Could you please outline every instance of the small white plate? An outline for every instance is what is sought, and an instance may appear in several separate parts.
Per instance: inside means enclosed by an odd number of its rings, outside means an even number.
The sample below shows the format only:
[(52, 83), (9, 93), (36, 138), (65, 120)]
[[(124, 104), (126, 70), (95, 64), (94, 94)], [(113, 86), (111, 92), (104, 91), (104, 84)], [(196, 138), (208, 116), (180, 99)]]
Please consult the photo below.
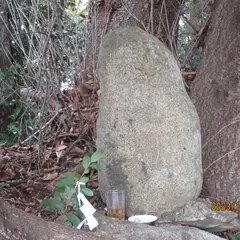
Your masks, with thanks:
[(157, 220), (158, 218), (156, 216), (150, 215), (136, 215), (131, 217), (130, 218), (129, 216), (128, 221), (136, 223), (145, 223), (149, 224)]

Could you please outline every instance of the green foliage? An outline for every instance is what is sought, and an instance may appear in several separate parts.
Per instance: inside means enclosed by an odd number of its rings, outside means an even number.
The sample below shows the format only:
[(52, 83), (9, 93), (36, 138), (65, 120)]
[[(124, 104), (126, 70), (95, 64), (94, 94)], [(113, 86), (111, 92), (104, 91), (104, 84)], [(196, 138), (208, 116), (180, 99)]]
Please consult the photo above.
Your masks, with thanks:
[(229, 234), (230, 239), (233, 240), (240, 240), (240, 236), (238, 235), (233, 234)]
[(13, 105), (15, 102), (16, 95), (13, 94), (13, 91), (16, 83), (16, 79), (15, 77), (16, 71), (14, 67), (12, 66), (10, 66), (10, 67), (4, 70), (4, 73), (0, 68), (0, 84), (1, 88), (0, 93), (0, 106), (4, 106)]
[(57, 209), (61, 211), (59, 212), (63, 212), (64, 210), (64, 205), (60, 198), (56, 197), (54, 198), (52, 198), (46, 199), (42, 202), (40, 206), (44, 206), (46, 207), (50, 210), (55, 210)]
[(6, 78), (6, 74), (4, 74), (1, 70), (0, 73), (0, 81), (5, 79)]
[[(20, 111), (18, 106), (17, 108), (12, 110), (14, 110), (14, 112), (10, 119), (11, 119), (11, 121), (8, 125), (7, 128), (7, 133), (4, 134), (0, 134), (0, 143), (7, 143), (10, 145), (14, 144), (17, 141), (22, 138), (24, 138), (29, 135), (33, 133), (35, 129), (35, 121), (30, 116), (26, 115), (24, 115), (23, 111), (21, 114), (16, 112)], [(25, 124), (25, 128), (26, 127), (24, 131), (23, 130), (22, 124)], [(24, 109), (24, 106), (20, 106)], [(18, 118), (17, 116), (18, 114)]]
[(76, 1), (74, 0), (67, 0), (66, 3), (66, 8), (71, 8), (73, 10), (77, 9), (76, 8)]
[(24, 104), (19, 103), (17, 103), (22, 105), (18, 105), (16, 104), (11, 108), (13, 112), (9, 119), (10, 121), (7, 127), (7, 133), (5, 134), (0, 134), (0, 142), (4, 142), (10, 144), (10, 145), (15, 143), (18, 139), (21, 139), (21, 137), (26, 136), (26, 131), (22, 131), (21, 122), (23, 122), (26, 126), (27, 127), (30, 134), (34, 131), (35, 127), (35, 122), (30, 116), (27, 118), (26, 119), (27, 115), (24, 116), (25, 108)]
[(192, 38), (191, 40), (190, 34), (187, 34), (188, 29), (186, 24), (182, 24), (184, 25), (179, 25), (178, 40), (178, 47), (177, 52), (179, 60), (181, 64), (181, 68), (185, 71), (195, 71), (200, 61), (202, 54), (202, 49), (196, 49), (194, 54), (191, 52), (193, 52), (194, 42)]
[(66, 215), (67, 219), (67, 223), (72, 223), (70, 224), (74, 227), (77, 227), (81, 221), (78, 217), (79, 216), (74, 215), (76, 214), (71, 213), (67, 213)]
[[(195, 71), (200, 62), (201, 57), (203, 52), (201, 48), (195, 50), (195, 41), (197, 37), (197, 31), (199, 31), (201, 27), (206, 21), (208, 19), (209, 15), (205, 6), (198, 0), (186, 0), (181, 10), (181, 15), (178, 27), (178, 34), (177, 53), (179, 61), (181, 65), (182, 70), (187, 71)], [(197, 21), (200, 24), (196, 24)], [(194, 26), (194, 29), (191, 27)]]
[[(0, 47), (0, 57), (5, 57), (10, 60), (9, 64), (13, 64), (8, 68), (0, 69), (0, 106), (10, 106), (13, 114), (9, 120), (9, 125), (7, 129), (7, 133), (0, 135), (0, 143), (8, 143), (13, 144), (20, 140), (24, 140), (43, 126), (49, 121), (56, 111), (55, 107), (59, 101), (55, 93), (59, 93), (62, 88), (70, 88), (75, 86), (75, 78), (83, 55), (87, 31), (87, 27), (85, 23), (86, 17), (79, 1), (71, 0), (64, 1), (60, 0), (53, 1), (41, 0), (35, 2), (27, 1), (22, 1), (20, 5), (18, 0), (11, 1), (5, 1), (8, 9), (8, 17), (9, 23), (5, 23), (9, 28), (10, 33), (6, 37), (6, 42), (9, 42), (8, 49), (4, 49), (5, 46)], [(51, 126), (40, 132), (42, 141), (55, 126)], [(37, 140), (31, 137), (32, 142)]]
[(91, 163), (95, 163), (100, 162), (98, 161), (102, 158), (103, 154), (103, 150), (99, 150), (99, 151), (94, 152), (92, 156), (91, 157)]
[[(32, 134), (35, 128), (35, 122), (31, 116), (27, 111), (25, 103), (22, 102), (18, 94), (14, 94), (18, 91), (15, 90), (17, 83), (17, 77), (16, 79), (17, 71), (17, 67), (12, 65), (4, 70), (4, 72), (0, 70), (0, 87), (1, 85), (0, 94), (0, 106), (5, 107), (11, 109), (11, 115), (6, 117), (7, 121), (9, 122), (7, 128), (7, 133), (3, 134), (0, 134), (0, 143), (3, 144), (3, 143), (14, 144), (18, 140), (27, 136), (28, 135)], [(27, 131), (23, 129), (23, 125), (27, 125), (26, 126)]]
[(45, 207), (51, 210), (56, 210), (63, 215), (65, 215), (66, 219), (65, 223), (66, 225), (76, 227), (80, 223), (83, 218), (83, 216), (78, 209), (76, 182), (79, 181), (85, 184), (85, 185), (81, 185), (81, 192), (86, 196), (93, 196), (94, 194), (92, 190), (86, 187), (86, 184), (89, 179), (86, 175), (88, 174), (91, 168), (95, 169), (100, 172), (101, 168), (99, 162), (99, 161), (103, 156), (104, 153), (103, 150), (98, 150), (93, 153), (91, 157), (88, 155), (84, 155), (82, 165), (83, 165), (84, 171), (82, 175), (78, 174), (68, 173), (64, 174), (63, 178), (58, 181), (57, 182), (54, 188), (53, 194), (53, 198), (46, 199), (41, 202), (40, 207)]

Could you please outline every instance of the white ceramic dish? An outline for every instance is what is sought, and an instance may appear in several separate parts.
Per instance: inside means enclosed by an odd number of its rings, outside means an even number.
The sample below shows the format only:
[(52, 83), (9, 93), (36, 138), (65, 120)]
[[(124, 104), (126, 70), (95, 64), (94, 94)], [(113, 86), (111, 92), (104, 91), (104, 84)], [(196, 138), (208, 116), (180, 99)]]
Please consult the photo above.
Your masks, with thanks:
[(141, 223), (150, 224), (158, 219), (156, 218), (158, 217), (151, 215), (136, 215), (131, 217), (130, 218), (129, 216), (128, 221), (136, 223)]

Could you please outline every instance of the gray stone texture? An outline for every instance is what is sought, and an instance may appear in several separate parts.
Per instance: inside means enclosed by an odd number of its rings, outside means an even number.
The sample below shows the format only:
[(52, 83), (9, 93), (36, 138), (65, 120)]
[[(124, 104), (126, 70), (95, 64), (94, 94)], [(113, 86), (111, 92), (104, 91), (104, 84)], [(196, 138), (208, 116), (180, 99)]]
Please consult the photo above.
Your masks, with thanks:
[(216, 207), (213, 201), (213, 203), (208, 199), (200, 199), (200, 198), (195, 201), (191, 201), (184, 205), (170, 212), (166, 212), (159, 216), (157, 220), (154, 225), (159, 227), (164, 223), (185, 225), (199, 228), (205, 230), (209, 232), (221, 232), (229, 230), (234, 231), (240, 231), (240, 222), (238, 214), (234, 212), (226, 210), (219, 211), (215, 211)]
[(103, 198), (106, 190), (115, 188), (126, 189), (126, 210), (128, 215), (143, 213), (157, 213), (173, 209), (197, 198), (201, 190), (202, 180), (201, 146), (200, 129), (198, 116), (185, 90), (178, 65), (170, 51), (155, 37), (136, 27), (127, 27), (115, 30), (105, 36), (101, 42), (98, 64), (98, 72), (100, 80), (101, 94), (100, 100), (99, 115), (97, 123), (97, 148), (105, 150), (105, 155), (101, 162), (103, 170), (99, 175), (100, 192)]
[(154, 240), (219, 240), (224, 239), (208, 232), (201, 230), (197, 228), (186, 226), (165, 224), (158, 227), (152, 226), (146, 224), (134, 223), (130, 223), (126, 221), (122, 221), (117, 219), (106, 217), (97, 213), (96, 216), (99, 222), (99, 232), (107, 233), (112, 236), (117, 235), (115, 236), (120, 236), (128, 240), (147, 240), (145, 239)]

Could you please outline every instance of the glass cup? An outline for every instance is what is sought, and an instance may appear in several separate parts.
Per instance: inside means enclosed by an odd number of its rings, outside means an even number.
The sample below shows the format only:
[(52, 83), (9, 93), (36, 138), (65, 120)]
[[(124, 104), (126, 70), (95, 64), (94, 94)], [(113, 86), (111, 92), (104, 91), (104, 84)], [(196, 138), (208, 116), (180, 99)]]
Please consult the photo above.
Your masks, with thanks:
[(107, 215), (107, 216), (120, 219), (123, 220), (125, 219), (125, 191), (123, 190), (108, 190), (106, 194)]

